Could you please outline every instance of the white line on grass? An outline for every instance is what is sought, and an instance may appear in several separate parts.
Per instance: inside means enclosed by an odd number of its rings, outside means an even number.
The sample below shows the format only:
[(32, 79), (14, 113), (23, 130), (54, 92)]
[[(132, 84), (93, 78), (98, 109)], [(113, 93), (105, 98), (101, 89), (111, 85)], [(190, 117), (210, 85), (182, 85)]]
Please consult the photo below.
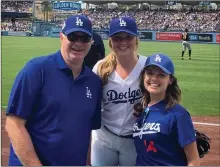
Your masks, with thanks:
[(1, 108), (6, 109), (7, 109), (7, 106), (1, 106)]
[(220, 124), (207, 123), (197, 122), (193, 122), (193, 124), (201, 125), (214, 126), (220, 126)]
[[(214, 126), (220, 126), (220, 124), (207, 123), (197, 122), (193, 122), (193, 124), (201, 125)], [(7, 109), (7, 106), (0, 106), (4, 109)]]

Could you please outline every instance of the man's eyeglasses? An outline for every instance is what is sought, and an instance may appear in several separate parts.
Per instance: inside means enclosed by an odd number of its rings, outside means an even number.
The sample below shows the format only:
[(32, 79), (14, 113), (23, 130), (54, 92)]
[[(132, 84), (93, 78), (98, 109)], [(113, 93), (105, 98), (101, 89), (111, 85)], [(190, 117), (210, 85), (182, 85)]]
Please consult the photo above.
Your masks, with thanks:
[(124, 40), (129, 41), (133, 39), (135, 37), (131, 35), (122, 36), (118, 35), (115, 35), (111, 37), (113, 41), (123, 41)]
[(68, 35), (67, 34), (67, 39), (71, 42), (75, 42), (80, 41), (84, 43), (86, 43), (90, 42), (91, 38), (92, 37), (86, 34), (84, 35), (79, 35), (72, 33)]
[(142, 128), (148, 115), (149, 111), (149, 107), (147, 107), (143, 112), (141, 115), (141, 116), (138, 122), (138, 128)]

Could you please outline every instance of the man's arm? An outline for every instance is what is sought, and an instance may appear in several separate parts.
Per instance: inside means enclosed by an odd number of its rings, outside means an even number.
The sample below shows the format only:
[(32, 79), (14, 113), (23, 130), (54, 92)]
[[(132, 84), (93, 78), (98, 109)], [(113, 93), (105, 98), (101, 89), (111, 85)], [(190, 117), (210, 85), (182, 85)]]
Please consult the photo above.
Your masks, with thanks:
[(6, 123), (5, 128), (7, 132), (11, 142), (16, 155), (24, 166), (42, 166), (42, 165), (34, 149), (33, 144), (31, 140), (30, 136), (25, 127), (25, 125), (26, 121), (18, 116), (8, 115), (6, 121)]

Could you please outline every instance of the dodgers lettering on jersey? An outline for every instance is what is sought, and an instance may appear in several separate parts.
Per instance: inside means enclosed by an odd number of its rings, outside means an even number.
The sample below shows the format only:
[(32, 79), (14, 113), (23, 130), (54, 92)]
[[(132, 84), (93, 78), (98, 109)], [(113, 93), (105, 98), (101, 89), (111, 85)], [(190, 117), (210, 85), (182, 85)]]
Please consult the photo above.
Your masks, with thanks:
[[(134, 104), (139, 102), (141, 100), (142, 94), (139, 85), (139, 76), (143, 68), (146, 61), (146, 57), (140, 55), (137, 63), (132, 71), (126, 79), (122, 79), (117, 73), (115, 70), (112, 72), (108, 79), (108, 83), (103, 87), (102, 102), (102, 124), (106, 126), (109, 130), (116, 134), (125, 135), (131, 135), (133, 132), (133, 126), (135, 122), (136, 118), (136, 117), (133, 116), (134, 109), (133, 108)], [(96, 74), (97, 72), (98, 64), (104, 60), (100, 60), (94, 67), (93, 70)]]
[(140, 138), (141, 139), (142, 139), (142, 135), (144, 134), (148, 134), (159, 133), (160, 131), (160, 123), (144, 123), (143, 127), (141, 128), (138, 127), (138, 123), (135, 123), (133, 131), (135, 132), (133, 135), (134, 137), (139, 136)]
[(108, 90), (107, 93), (108, 101), (109, 101), (115, 104), (122, 103), (127, 103), (129, 102), (130, 104), (134, 104), (134, 102), (142, 97), (141, 90), (139, 89), (135, 90), (131, 90), (131, 88), (129, 88), (127, 92), (118, 92), (114, 90)]

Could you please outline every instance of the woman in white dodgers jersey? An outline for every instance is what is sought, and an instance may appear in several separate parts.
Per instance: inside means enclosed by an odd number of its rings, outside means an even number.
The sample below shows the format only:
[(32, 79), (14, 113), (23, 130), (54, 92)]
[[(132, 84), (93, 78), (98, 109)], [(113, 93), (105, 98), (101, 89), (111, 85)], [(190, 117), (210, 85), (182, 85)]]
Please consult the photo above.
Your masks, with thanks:
[(102, 120), (102, 126), (100, 130), (93, 131), (92, 135), (91, 156), (91, 164), (94, 166), (134, 166), (136, 159), (136, 152), (133, 139), (133, 126), (136, 119), (133, 115), (133, 107), (135, 103), (139, 102), (142, 96), (139, 86), (138, 78), (146, 60), (146, 57), (137, 54), (138, 43), (139, 43), (137, 30), (137, 26), (134, 19), (127, 17), (113, 19), (110, 23), (109, 42), (109, 46), (112, 52), (102, 60), (100, 61), (94, 66), (93, 71), (99, 75), (103, 82)]
[(200, 165), (194, 128), (189, 112), (179, 104), (181, 99), (181, 91), (177, 83), (177, 80), (174, 75), (174, 66), (171, 59), (167, 56), (162, 54), (154, 54), (156, 55), (149, 56), (146, 62), (143, 70), (140, 75), (140, 86), (143, 97), (141, 103), (135, 104), (136, 115), (140, 112), (140, 116), (137, 120), (134, 126), (134, 140), (137, 153), (137, 157), (136, 166), (198, 166)]

